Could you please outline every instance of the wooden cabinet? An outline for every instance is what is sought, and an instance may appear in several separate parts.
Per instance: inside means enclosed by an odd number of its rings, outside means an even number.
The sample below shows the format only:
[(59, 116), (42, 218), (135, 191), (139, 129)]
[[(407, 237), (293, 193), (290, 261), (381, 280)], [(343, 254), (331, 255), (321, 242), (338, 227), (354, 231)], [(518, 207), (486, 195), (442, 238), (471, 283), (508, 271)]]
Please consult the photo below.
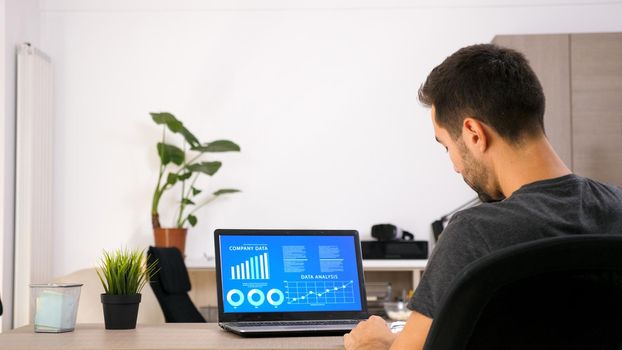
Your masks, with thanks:
[(546, 98), (545, 127), (549, 139), (560, 156), (575, 173), (609, 183), (622, 186), (622, 33), (597, 33), (593, 34), (523, 35), (501, 35), (494, 38), (493, 43), (512, 48), (524, 53), (542, 84)]
[(622, 185), (622, 32), (613, 34), (593, 34), (571, 35), (571, 77), (572, 105), (573, 144), (573, 164), (575, 172), (607, 182)]

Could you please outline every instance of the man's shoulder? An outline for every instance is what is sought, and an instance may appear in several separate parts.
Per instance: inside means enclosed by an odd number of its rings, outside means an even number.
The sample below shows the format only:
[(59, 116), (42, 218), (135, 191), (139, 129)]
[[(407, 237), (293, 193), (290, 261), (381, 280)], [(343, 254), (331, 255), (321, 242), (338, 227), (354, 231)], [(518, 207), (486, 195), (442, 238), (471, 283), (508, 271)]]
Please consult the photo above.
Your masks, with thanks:
[(617, 198), (618, 200), (622, 200), (622, 187), (590, 178), (582, 177), (581, 179), (586, 187), (593, 189), (600, 192), (606, 193)]
[(522, 216), (526, 208), (521, 200), (519, 202), (509, 199), (503, 201), (491, 203), (482, 203), (476, 206), (459, 211), (452, 217), (452, 221), (466, 223), (468, 223), (473, 226), (479, 226), (480, 224), (488, 222), (493, 223), (507, 222), (507, 220), (518, 216)]
[(558, 211), (566, 211), (568, 206), (578, 208), (577, 204), (584, 202), (592, 203), (596, 201), (605, 206), (617, 207), (622, 205), (622, 187), (617, 186), (577, 175), (571, 174), (560, 178), (542, 181), (526, 185), (522, 187), (509, 197), (502, 201), (491, 203), (483, 203), (477, 206), (466, 209), (456, 213), (456, 217), (473, 223), (482, 222), (505, 222), (513, 220), (519, 220)]
[(587, 195), (590, 196), (604, 194), (618, 199), (622, 199), (622, 187), (594, 179), (573, 174), (569, 174), (561, 177), (534, 182), (523, 186), (514, 193), (510, 198), (515, 198), (519, 199), (528, 196), (532, 196), (565, 197), (570, 198), (574, 196), (578, 196), (583, 197)]
[(622, 188), (593, 180), (573, 175), (565, 178), (555, 179), (526, 186), (505, 200), (494, 203), (485, 203), (456, 213), (452, 219), (455, 223), (453, 229), (461, 234), (475, 235), (484, 241), (493, 250), (509, 245), (547, 237), (607, 231), (622, 228)]

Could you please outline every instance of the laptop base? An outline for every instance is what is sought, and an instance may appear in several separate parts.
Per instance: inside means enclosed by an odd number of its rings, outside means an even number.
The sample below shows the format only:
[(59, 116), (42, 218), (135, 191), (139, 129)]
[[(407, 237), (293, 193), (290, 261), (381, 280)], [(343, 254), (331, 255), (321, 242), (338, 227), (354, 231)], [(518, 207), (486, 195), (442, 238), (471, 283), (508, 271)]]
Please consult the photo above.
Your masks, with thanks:
[(235, 323), (219, 323), (219, 326), (225, 330), (244, 337), (284, 337), (307, 336), (340, 336), (350, 332), (357, 324), (360, 320), (354, 320), (350, 323), (327, 325), (293, 325), (289, 326), (285, 325), (273, 326), (240, 326)]

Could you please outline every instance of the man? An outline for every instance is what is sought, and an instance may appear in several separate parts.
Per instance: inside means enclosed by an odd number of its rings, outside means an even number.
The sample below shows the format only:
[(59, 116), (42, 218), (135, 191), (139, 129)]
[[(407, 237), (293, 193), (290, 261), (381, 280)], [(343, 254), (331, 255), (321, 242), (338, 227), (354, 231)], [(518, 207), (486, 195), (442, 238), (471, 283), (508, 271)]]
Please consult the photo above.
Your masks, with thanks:
[(574, 175), (553, 150), (545, 135), (543, 119), (545, 101), (541, 85), (522, 54), (515, 51), (488, 44), (465, 47), (454, 53), (432, 71), (419, 91), (419, 101), (430, 107), (436, 140), (445, 147), (456, 171), (462, 175), (466, 183), (477, 193), (484, 204), (456, 213), (442, 234), (429, 261), (422, 279), (409, 305), (413, 312), (399, 336), (390, 332), (384, 320), (375, 316), (357, 326), (351, 333), (344, 336), (344, 346), (348, 349), (422, 349), (444, 293), (460, 270), (473, 261), (496, 250), (516, 244), (548, 237), (578, 234), (622, 232), (622, 189)]

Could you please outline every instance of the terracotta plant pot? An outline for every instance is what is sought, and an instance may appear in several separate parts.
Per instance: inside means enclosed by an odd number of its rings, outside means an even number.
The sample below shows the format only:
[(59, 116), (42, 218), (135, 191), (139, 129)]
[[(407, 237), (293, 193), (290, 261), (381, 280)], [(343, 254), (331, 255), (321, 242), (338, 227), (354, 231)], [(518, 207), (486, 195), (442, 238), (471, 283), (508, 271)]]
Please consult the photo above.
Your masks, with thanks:
[(185, 245), (187, 232), (187, 228), (154, 228), (155, 244), (156, 247), (174, 247), (178, 248), (183, 256), (185, 251)]

